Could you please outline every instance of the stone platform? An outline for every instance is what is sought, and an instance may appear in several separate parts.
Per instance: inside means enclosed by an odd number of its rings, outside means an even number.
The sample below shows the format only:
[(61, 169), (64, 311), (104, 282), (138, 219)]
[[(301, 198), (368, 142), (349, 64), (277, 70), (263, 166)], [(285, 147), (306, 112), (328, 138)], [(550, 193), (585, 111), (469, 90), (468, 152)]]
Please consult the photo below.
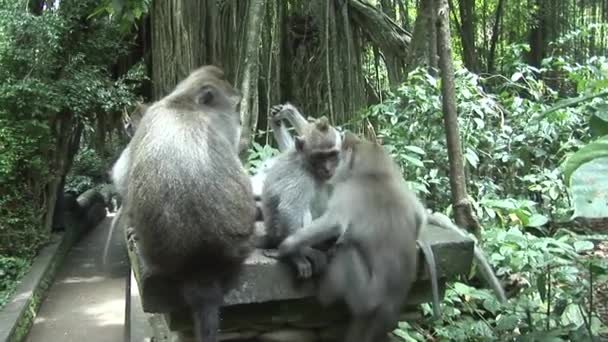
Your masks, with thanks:
[[(293, 269), (288, 265), (263, 255), (261, 250), (256, 250), (246, 261), (238, 282), (238, 286), (226, 294), (221, 314), (221, 335), (223, 341), (333, 341), (340, 336), (347, 314), (344, 308), (338, 305), (328, 308), (321, 307), (315, 300), (315, 280), (300, 281), (296, 279)], [(138, 253), (136, 242), (129, 244), (129, 256), (137, 284), (130, 285), (137, 286), (143, 311), (154, 314), (149, 317), (157, 340), (190, 341), (192, 324), (189, 312), (180, 298), (174, 284), (166, 279), (150, 273)], [(440, 279), (442, 297), (446, 281), (469, 272), (473, 257), (473, 241), (447, 229), (430, 225), (421, 232), (420, 239), (430, 242), (436, 258)], [(409, 297), (404, 306), (404, 320), (416, 318), (416, 305), (431, 301), (431, 285), (423, 263), (419, 262), (419, 276)], [(132, 324), (146, 324), (143, 322), (132, 322)], [(264, 233), (259, 226), (256, 231)], [(419, 251), (422, 261), (423, 254)]]

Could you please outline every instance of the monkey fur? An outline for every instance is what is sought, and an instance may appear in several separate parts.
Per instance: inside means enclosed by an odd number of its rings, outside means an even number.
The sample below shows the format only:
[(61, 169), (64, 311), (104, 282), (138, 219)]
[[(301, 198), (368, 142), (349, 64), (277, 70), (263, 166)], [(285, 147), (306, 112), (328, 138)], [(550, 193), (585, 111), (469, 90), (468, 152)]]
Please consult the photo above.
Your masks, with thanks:
[(397, 166), (380, 144), (360, 140), (350, 132), (345, 134), (336, 171), (330, 182), (334, 187), (325, 213), (310, 224), (298, 230), (283, 241), (278, 249), (278, 256), (289, 256), (303, 248), (337, 237), (334, 254), (320, 280), (318, 296), (322, 304), (328, 305), (338, 300), (343, 300), (353, 315), (345, 341), (373, 342), (386, 339), (388, 332), (396, 327), (400, 311), (416, 278), (418, 259), (416, 244), (417, 234), (426, 223), (426, 213), (423, 206), (414, 193), (402, 186), (403, 179)]
[(203, 66), (181, 81), (171, 93), (148, 108), (130, 143), (126, 212), (137, 236), (139, 248), (145, 264), (153, 272), (170, 278), (180, 284), (184, 301), (192, 309), (195, 335), (198, 341), (216, 342), (219, 325), (219, 311), (225, 292), (231, 287), (252, 247), (256, 211), (250, 180), (239, 159), (238, 154), (241, 126), (237, 107), (241, 97), (238, 91), (226, 81), (222, 70), (214, 66)]
[[(287, 120), (294, 126), (296, 133), (302, 135), (309, 122), (314, 122), (314, 119), (305, 120), (302, 114), (290, 103), (272, 107), (270, 124), (273, 132), (274, 137), (278, 144), (279, 151), (283, 152), (293, 148), (294, 144), (293, 139), (280, 120)], [(432, 249), (428, 243), (419, 238), (417, 242), (425, 257), (425, 264), (430, 277), (433, 299), (433, 315), (434, 319), (438, 319), (441, 315), (438, 279), (435, 257)], [(325, 209), (328, 199), (329, 191), (318, 191), (311, 203), (310, 210), (304, 216), (305, 223), (309, 222), (313, 217), (313, 211), (315, 218), (321, 215)], [(266, 170), (262, 170), (258, 177), (266, 177), (269, 166)], [(337, 140), (336, 148), (340, 148), (341, 140)], [(274, 163), (276, 159), (272, 159), (269, 164)], [(276, 256), (271, 253), (270, 256)], [(416, 236), (419, 236), (418, 231)]]
[[(296, 107), (289, 103), (274, 105), (270, 110), (270, 116), (269, 121), (274, 139), (277, 143), (279, 152), (284, 153), (295, 148), (294, 140), (283, 123), (285, 119), (292, 124), (297, 135), (303, 135), (309, 123), (314, 122), (314, 118), (309, 118), (308, 120), (304, 120), (303, 116)], [(261, 167), (257, 173), (251, 177), (255, 200), (260, 200), (264, 184), (268, 171), (274, 164), (279, 155), (265, 161), (265, 165)]]
[[(333, 174), (336, 166), (341, 139), (339, 134), (329, 123), (326, 117), (319, 118), (309, 123), (296, 108), (288, 104), (274, 110), (271, 126), (280, 148), (288, 150), (276, 158), (273, 165), (268, 169), (262, 192), (262, 208), (267, 237), (264, 248), (276, 248), (285, 238), (317, 217), (324, 211), (325, 204), (320, 202), (326, 201), (328, 189), (326, 183)], [(307, 247), (286, 258), (295, 266), (298, 277), (309, 278), (323, 269), (326, 263), (326, 253), (312, 247)], [(281, 121), (283, 119), (290, 121), (299, 135), (294, 142)], [(269, 252), (264, 252), (268, 256), (276, 256)]]

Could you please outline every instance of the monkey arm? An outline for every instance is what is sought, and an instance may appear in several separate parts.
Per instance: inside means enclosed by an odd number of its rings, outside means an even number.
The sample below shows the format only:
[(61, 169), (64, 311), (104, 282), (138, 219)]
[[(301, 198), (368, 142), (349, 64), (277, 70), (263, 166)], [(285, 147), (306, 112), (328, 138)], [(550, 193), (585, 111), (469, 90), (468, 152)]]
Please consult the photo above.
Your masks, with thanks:
[(306, 127), (309, 123), (298, 109), (290, 103), (285, 103), (282, 107), (278, 114), (275, 116), (277, 120), (285, 119), (291, 123), (295, 130), (298, 135), (303, 135)]
[(278, 249), (278, 255), (283, 256), (294, 253), (304, 247), (316, 245), (322, 242), (339, 236), (344, 230), (341, 223), (332, 216), (326, 213), (310, 223), (311, 224), (300, 229), (295, 233), (286, 238), (280, 245)]
[(280, 120), (275, 120), (273, 117), (270, 121), (270, 125), (273, 132), (274, 139), (277, 141), (278, 147), (280, 152), (284, 152), (289, 150), (294, 147), (294, 143), (293, 139), (287, 130), (285, 126)]

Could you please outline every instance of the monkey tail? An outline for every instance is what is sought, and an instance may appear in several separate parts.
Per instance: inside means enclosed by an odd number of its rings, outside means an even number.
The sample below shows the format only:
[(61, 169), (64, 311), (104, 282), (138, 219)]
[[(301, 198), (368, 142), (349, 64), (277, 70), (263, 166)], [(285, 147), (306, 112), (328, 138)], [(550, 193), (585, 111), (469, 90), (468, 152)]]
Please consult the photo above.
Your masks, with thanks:
[(192, 278), (194, 279), (188, 279), (183, 283), (182, 292), (185, 301), (192, 311), (196, 340), (200, 342), (216, 342), (219, 328), (219, 312), (223, 299), (223, 293), (222, 286), (219, 279), (210, 279), (204, 280)]
[[(500, 302), (506, 302), (507, 298), (505, 292), (492, 267), (489, 263), (483, 252), (479, 246), (476, 240), (474, 242), (474, 259), (476, 259), (479, 265), (479, 269), (483, 278), (493, 290)], [(462, 231), (459, 227), (452, 223), (451, 220), (441, 213), (428, 214), (428, 223), (442, 228), (451, 230), (463, 237), (468, 237), (468, 235)]]
[(425, 264), (430, 277), (432, 294), (433, 312), (433, 319), (438, 320), (441, 316), (441, 311), (439, 291), (438, 278), (436, 263), (434, 253), (432, 249), (429, 244), (425, 241), (421, 241), (418, 238), (417, 243), (421, 249), (425, 258)]
[(501, 284), (494, 272), (492, 267), (484, 255), (482, 250), (476, 245), (474, 247), (474, 255), (477, 260), (479, 264), (479, 269), (483, 276), (483, 277), (493, 290), (499, 301), (503, 303), (507, 301), (507, 297)]
[(109, 263), (109, 249), (113, 236), (113, 234), (120, 218), (121, 218), (122, 206), (117, 210), (111, 224), (106, 240), (104, 247), (102, 259), (102, 266), (107, 267)]

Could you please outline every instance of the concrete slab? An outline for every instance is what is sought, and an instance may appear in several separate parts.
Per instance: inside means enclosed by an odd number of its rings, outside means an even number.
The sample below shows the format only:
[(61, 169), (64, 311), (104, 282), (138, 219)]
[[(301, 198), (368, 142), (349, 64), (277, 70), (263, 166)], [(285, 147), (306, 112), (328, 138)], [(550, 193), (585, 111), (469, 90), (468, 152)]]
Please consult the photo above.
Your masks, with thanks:
[(129, 320), (129, 326), (128, 328), (130, 341), (147, 341), (155, 334), (149, 321), (152, 319), (151, 315), (143, 312), (139, 290), (135, 278), (134, 274), (131, 270), (129, 283), (127, 287), (127, 300), (130, 304), (127, 313)]
[(68, 254), (37, 316), (26, 340), (31, 342), (58, 341), (116, 342), (124, 340), (126, 278), (129, 274), (128, 261), (121, 232), (117, 232), (118, 238), (113, 239), (111, 250), (113, 257), (111, 261), (112, 265), (108, 270), (104, 270), (101, 257), (111, 220), (109, 215), (99, 226), (92, 230), (77, 243)]
[[(315, 284), (313, 280), (305, 281), (297, 280), (293, 275), (293, 269), (286, 263), (269, 258), (262, 254), (262, 250), (255, 250), (250, 257), (246, 260), (242, 271), (237, 282), (238, 286), (227, 293), (224, 298), (224, 305), (229, 306), (247, 304), (251, 304), (307, 298), (315, 295)], [(174, 283), (170, 280), (152, 273), (145, 265), (145, 261), (138, 254), (137, 243), (129, 245), (129, 255), (141, 295), (143, 311), (153, 313), (173, 312), (184, 308), (184, 304)], [(421, 231), (421, 238), (431, 243), (439, 270), (439, 276), (445, 278), (452, 278), (457, 275), (465, 274), (469, 271), (473, 256), (473, 241), (468, 238), (464, 238), (452, 231), (429, 225), (427, 229)], [(423, 263), (419, 263), (419, 287), (428, 290), (428, 275)], [(410, 304), (416, 304), (425, 299), (422, 291), (420, 297), (412, 296)]]

